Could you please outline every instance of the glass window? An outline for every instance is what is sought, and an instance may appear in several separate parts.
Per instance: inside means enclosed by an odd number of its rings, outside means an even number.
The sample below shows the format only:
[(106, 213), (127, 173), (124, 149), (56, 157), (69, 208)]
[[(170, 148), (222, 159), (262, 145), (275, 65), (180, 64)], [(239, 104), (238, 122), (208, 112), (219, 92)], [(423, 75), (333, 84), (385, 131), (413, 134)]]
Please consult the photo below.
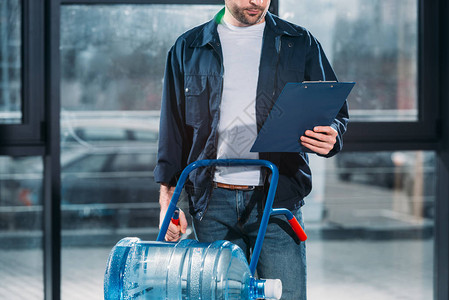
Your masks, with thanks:
[(69, 161), (64, 165), (62, 165), (62, 173), (73, 173), (77, 172), (84, 173), (95, 173), (103, 171), (105, 169), (105, 165), (108, 160), (110, 160), (114, 153), (106, 154), (97, 154), (93, 152), (85, 151), (87, 152), (83, 153)]
[(0, 3), (0, 124), (21, 123), (22, 117), (21, 97), (22, 93), (22, 87), (21, 74), (22, 70), (21, 55), (22, 38), (21, 33), (21, 0), (2, 0)]
[(133, 132), (133, 139), (140, 141), (157, 142), (158, 138), (158, 132), (156, 131), (148, 131), (140, 130), (142, 131), (137, 131)]
[(116, 130), (113, 128), (87, 128), (83, 129), (80, 129), (76, 131), (77, 134), (85, 139), (89, 141), (101, 140), (112, 141), (120, 140), (124, 140), (128, 139), (127, 133), (124, 129), (120, 129)]
[(0, 283), (0, 299), (29, 299), (44, 299), (43, 290), (43, 269), (42, 200), (42, 159), (38, 157), (16, 158), (0, 156)]
[(158, 110), (160, 106), (162, 84), (167, 52), (178, 36), (189, 28), (208, 21), (220, 8), (213, 6), (188, 6), (182, 5), (166, 6), (162, 5), (146, 6), (138, 5), (92, 6), (75, 5), (63, 7), (61, 11), (61, 93), (64, 111), (121, 111)]
[(120, 172), (130, 172), (145, 171), (150, 172), (154, 169), (156, 162), (156, 153), (151, 153), (148, 152), (144, 153), (122, 153), (117, 155), (114, 160), (111, 167), (111, 171)]
[[(155, 240), (158, 232), (159, 214), (159, 185), (154, 182), (153, 171), (156, 157), (162, 84), (167, 53), (177, 37), (188, 29), (210, 20), (222, 6), (192, 5), (65, 5), (61, 7), (61, 37), (60, 44), (61, 66), (61, 145), (62, 183), (62, 299), (73, 299), (73, 295), (78, 295), (79, 299), (102, 299), (105, 265), (109, 252), (118, 240), (126, 236), (137, 236), (150, 240)], [(83, 156), (83, 163), (74, 164), (70, 168), (70, 162)], [(109, 157), (106, 161), (100, 157)]]
[(311, 299), (365, 299), (367, 294), (369, 299), (433, 299), (433, 239), (436, 178), (435, 153), (430, 152), (395, 151), (397, 152), (365, 152), (341, 153), (330, 159), (310, 155), (314, 184), (313, 192), (305, 199), (306, 203), (303, 209), (306, 230), (309, 236), (307, 244), (308, 270), (308, 294)]
[(158, 135), (159, 117), (152, 116), (152, 111), (127, 111), (125, 115), (118, 111), (110, 111), (106, 113), (99, 111), (88, 114), (84, 112), (74, 111), (68, 112), (66, 111), (62, 113), (61, 122), (61, 145), (63, 149), (72, 148), (81, 146), (86, 147), (104, 146), (121, 144), (123, 145), (136, 144), (139, 142), (153, 144), (157, 144)]
[(418, 4), (416, 0), (403, 0), (399, 1), (377, 0), (370, 1), (356, 0), (333, 1), (329, 0), (306, 1), (288, 0), (280, 0), (279, 7), (281, 17), (299, 25), (306, 27), (321, 43), (340, 81), (353, 81), (357, 83), (348, 100), (352, 121), (417, 121), (418, 117), (417, 82), (418, 28), (417, 13)]

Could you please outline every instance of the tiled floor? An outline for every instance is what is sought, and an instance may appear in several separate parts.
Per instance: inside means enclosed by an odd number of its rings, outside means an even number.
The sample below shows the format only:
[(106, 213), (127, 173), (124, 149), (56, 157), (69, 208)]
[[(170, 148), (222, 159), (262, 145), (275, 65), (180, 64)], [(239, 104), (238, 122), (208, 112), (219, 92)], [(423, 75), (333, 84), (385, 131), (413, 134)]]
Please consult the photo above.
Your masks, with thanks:
[(0, 299), (13, 300), (43, 299), (43, 280), (42, 251), (36, 250), (2, 250), (0, 252)]
[[(308, 291), (309, 299), (313, 299), (402, 300), (425, 300), (432, 299), (432, 253), (433, 249), (432, 240), (410, 240), (364, 241), (351, 240), (345, 241), (323, 241), (312, 239), (307, 243), (308, 259)], [(62, 300), (103, 300), (103, 278), (106, 262), (110, 248), (70, 248), (62, 250), (62, 264)], [(12, 251), (0, 250), (0, 299), (11, 300), (38, 300), (43, 299), (42, 258), (42, 252), (35, 250), (18, 250)]]

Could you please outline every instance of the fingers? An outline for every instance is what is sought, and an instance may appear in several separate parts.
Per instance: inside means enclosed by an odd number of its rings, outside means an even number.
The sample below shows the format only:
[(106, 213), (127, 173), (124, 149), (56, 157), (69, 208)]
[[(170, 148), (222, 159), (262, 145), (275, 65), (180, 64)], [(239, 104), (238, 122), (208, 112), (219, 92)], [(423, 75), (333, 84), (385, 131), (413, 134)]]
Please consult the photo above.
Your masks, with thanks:
[(180, 230), (181, 234), (185, 234), (187, 229), (188, 223), (185, 215), (183, 211), (181, 210), (180, 209), (179, 218), (179, 226), (178, 226)]
[(331, 141), (337, 137), (338, 133), (333, 127), (329, 126), (317, 126), (312, 130), (306, 130), (305, 135), (309, 136), (322, 141)]
[[(165, 236), (165, 240), (168, 241), (178, 241), (181, 237), (186, 231), (188, 224), (186, 217), (183, 211), (179, 209), (179, 225), (176, 225), (172, 222), (170, 222)], [(160, 214), (160, 218), (159, 229), (165, 217), (167, 209), (161, 209)]]
[(169, 226), (166, 233), (165, 238), (166, 241), (178, 241), (181, 237), (181, 233), (179, 224), (178, 226), (170, 222)]
[(316, 153), (324, 155), (328, 154), (333, 148), (336, 142), (336, 138), (338, 133), (335, 129), (329, 126), (316, 126), (313, 131), (311, 130), (307, 130), (304, 135), (300, 137), (301, 144)]
[(326, 155), (333, 149), (329, 147), (326, 146), (328, 145), (320, 146), (315, 146), (311, 144), (305, 142), (301, 142), (301, 144), (305, 147), (318, 154), (325, 155)]
[(313, 139), (307, 138), (303, 136), (302, 138), (301, 136), (301, 144), (305, 147), (316, 153), (324, 155), (328, 154), (332, 149), (333, 147), (327, 143), (323, 142), (320, 142)]
[(319, 132), (336, 137), (338, 134), (337, 130), (334, 128), (330, 126), (315, 126), (313, 130), (315, 132)]

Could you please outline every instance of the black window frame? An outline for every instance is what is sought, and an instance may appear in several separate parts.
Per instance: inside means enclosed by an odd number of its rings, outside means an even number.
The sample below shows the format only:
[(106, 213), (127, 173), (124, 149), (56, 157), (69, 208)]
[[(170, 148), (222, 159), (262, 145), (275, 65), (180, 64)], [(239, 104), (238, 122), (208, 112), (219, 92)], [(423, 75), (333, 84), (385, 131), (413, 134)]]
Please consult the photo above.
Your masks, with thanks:
[(22, 122), (18, 124), (0, 124), (0, 154), (13, 156), (22, 155), (44, 155), (45, 135), (43, 123), (44, 119), (44, 21), (44, 0), (21, 0), (21, 38), (22, 42), (21, 47), (21, 61), (22, 65), (21, 74), (22, 87), (21, 100)]

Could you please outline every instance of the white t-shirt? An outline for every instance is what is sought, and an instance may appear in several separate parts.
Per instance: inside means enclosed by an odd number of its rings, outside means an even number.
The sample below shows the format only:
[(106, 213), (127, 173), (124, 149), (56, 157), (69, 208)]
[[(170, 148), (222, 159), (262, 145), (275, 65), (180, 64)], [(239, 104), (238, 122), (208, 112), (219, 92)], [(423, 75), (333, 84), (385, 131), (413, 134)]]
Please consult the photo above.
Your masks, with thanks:
[[(260, 155), (249, 151), (257, 136), (256, 113), (256, 97), (263, 33), (265, 26), (265, 22), (247, 27), (236, 27), (223, 21), (217, 27), (222, 47), (224, 70), (224, 78), (218, 130), (218, 141), (217, 158), (235, 158), (258, 159)], [(244, 185), (261, 185), (260, 167), (217, 167), (214, 180), (221, 183)]]

